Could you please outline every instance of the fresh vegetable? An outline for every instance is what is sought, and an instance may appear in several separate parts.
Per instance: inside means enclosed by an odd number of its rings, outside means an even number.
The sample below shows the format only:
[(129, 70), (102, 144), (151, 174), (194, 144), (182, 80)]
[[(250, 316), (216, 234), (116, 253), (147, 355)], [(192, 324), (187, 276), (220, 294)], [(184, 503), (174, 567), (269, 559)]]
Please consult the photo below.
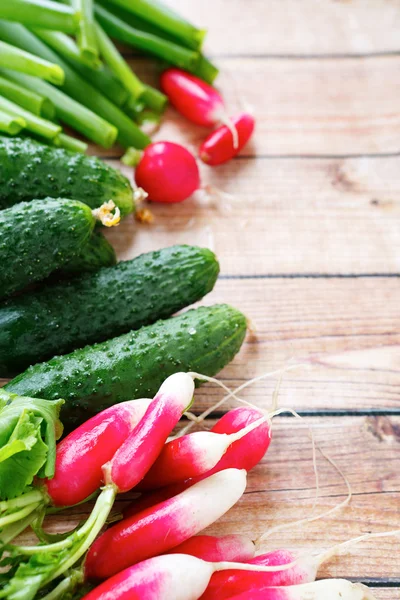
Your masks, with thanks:
[[(212, 289), (218, 276), (219, 266), (214, 254), (210, 250), (187, 246), (176, 246), (158, 251), (147, 253), (129, 261), (121, 262), (115, 266), (81, 276), (69, 281), (64, 281), (55, 285), (50, 283), (0, 305), (0, 377), (19, 372), (31, 364), (94, 342), (103, 340), (167, 317), (188, 305), (200, 299)], [(92, 251), (89, 243), (76, 258), (72, 267), (79, 268), (84, 254)], [(71, 260), (65, 266), (71, 270)]]
[[(205, 432), (198, 432), (179, 437), (167, 443), (161, 453), (144, 479), (136, 489), (141, 490), (152, 490), (180, 482), (209, 473), (222, 459), (233, 443), (242, 440), (247, 440), (247, 435), (259, 428), (267, 439), (270, 440), (270, 426), (265, 417), (259, 415), (259, 419), (235, 433), (229, 435), (221, 433)], [(243, 448), (243, 452), (251, 451), (251, 444), (248, 450)]]
[[(32, 482), (35, 475), (50, 477), (54, 476), (55, 453), (56, 455), (55, 440), (59, 438), (62, 432), (62, 427), (59, 419), (59, 415), (63, 400), (50, 401), (17, 396), (0, 389), (0, 501), (19, 496)], [(0, 527), (4, 527), (4, 503), (0, 503)]]
[(22, 117), (14, 116), (0, 110), (0, 131), (13, 135), (18, 134), (26, 125), (26, 121)]
[(0, 95), (5, 97), (34, 114), (38, 116), (41, 116), (46, 119), (53, 120), (55, 116), (55, 109), (53, 104), (48, 98), (27, 89), (5, 77), (0, 76)]
[(157, 202), (174, 203), (183, 201), (195, 192), (200, 187), (200, 176), (196, 161), (192, 154), (183, 146), (170, 142), (155, 142), (146, 148), (135, 171), (135, 180), (138, 186), (143, 188), (148, 194), (149, 200)]
[(72, 152), (76, 152), (84, 154), (88, 148), (88, 144), (85, 142), (76, 138), (63, 133), (60, 133), (53, 141), (54, 145), (63, 148)]
[(280, 571), (266, 572), (252, 572), (233, 569), (214, 573), (211, 578), (206, 590), (200, 600), (224, 600), (242, 593), (274, 586), (288, 586), (313, 582), (316, 576), (318, 567), (318, 560), (309, 556), (298, 557), (288, 550), (280, 549), (252, 558), (246, 562), (253, 565), (270, 566), (286, 565), (294, 563), (292, 567)]
[(0, 137), (0, 209), (6, 208), (18, 202), (51, 196), (55, 197), (62, 196), (74, 199), (79, 199), (94, 209), (111, 199), (121, 211), (122, 217), (134, 210), (133, 192), (128, 180), (120, 171), (116, 170), (97, 158), (76, 154), (63, 149), (50, 147), (29, 139)]
[(53, 140), (60, 134), (62, 130), (60, 126), (42, 118), (26, 110), (17, 104), (0, 95), (0, 109), (14, 117), (18, 118), (22, 118), (25, 123), (25, 128), (31, 132), (47, 139)]
[(232, 600), (373, 600), (376, 598), (365, 585), (352, 583), (346, 580), (340, 579), (329, 579), (296, 586), (268, 588), (249, 591), (230, 598)]
[(206, 30), (197, 28), (188, 22), (166, 5), (161, 2), (152, 0), (112, 0), (110, 2), (119, 6), (164, 30), (196, 50), (200, 48), (206, 34)]
[(167, 551), (193, 536), (219, 518), (241, 498), (246, 486), (246, 472), (233, 469), (228, 469), (203, 480), (177, 496), (118, 523), (107, 530), (98, 538), (89, 551), (85, 564), (85, 574), (88, 579), (105, 579), (138, 562)]
[(212, 132), (201, 145), (199, 155), (202, 161), (210, 166), (214, 166), (222, 164), (230, 160), (237, 155), (240, 151), (247, 143), (253, 134), (255, 123), (254, 118), (249, 114), (243, 113), (238, 116), (231, 119), (232, 123), (237, 132), (238, 138), (238, 144), (235, 146), (231, 130), (225, 125)]
[(129, 437), (144, 416), (153, 400), (142, 400), (130, 401), (113, 406), (93, 417), (72, 432), (59, 443), (57, 447), (55, 477), (45, 480), (45, 494), (54, 506), (71, 506), (83, 501), (101, 487), (103, 480), (102, 466), (112, 459), (113, 455)]
[(51, 0), (1, 0), (0, 7), (0, 18), (12, 21), (23, 23), (29, 26), (34, 26), (47, 28), (62, 31), (68, 34), (72, 34), (76, 32), (79, 20), (79, 15), (69, 6), (63, 6)]
[(82, 57), (90, 64), (94, 63), (96, 65), (99, 60), (99, 50), (97, 37), (95, 27), (93, 3), (93, 0), (72, 0), (72, 5), (79, 17), (77, 37), (78, 43)]
[[(84, 596), (84, 600), (140, 600), (144, 598), (148, 600), (195, 600), (201, 597), (213, 572), (222, 571), (231, 568), (235, 564), (237, 568), (248, 569), (249, 565), (227, 562), (207, 562), (200, 559), (182, 554), (172, 554), (161, 556), (157, 556), (136, 564), (115, 575)], [(375, 600), (373, 596), (367, 587), (360, 584), (354, 584), (344, 580), (330, 579), (297, 586), (279, 587), (273, 587), (250, 591), (234, 598), (238, 600), (251, 600), (255, 599), (272, 600)], [(260, 567), (268, 570), (274, 567)]]
[(239, 535), (227, 535), (218, 537), (207, 535), (199, 535), (191, 538), (169, 551), (168, 554), (188, 554), (207, 561), (214, 562), (225, 560), (240, 562), (248, 561), (254, 557), (255, 548), (254, 544), (249, 538)]
[(47, 363), (42, 363), (29, 368), (5, 386), (6, 391), (33, 396), (44, 396), (50, 399), (64, 397), (68, 401), (63, 411), (63, 422), (65, 426), (76, 425), (94, 414), (115, 403), (134, 398), (153, 396), (165, 378), (176, 372), (194, 370), (207, 374), (215, 374), (231, 361), (240, 348), (246, 334), (246, 319), (242, 313), (227, 305), (215, 305), (191, 310), (177, 317), (147, 326), (141, 329), (93, 346), (84, 348), (62, 357), (55, 357)]
[(78, 201), (48, 198), (29, 203), (21, 203), (0, 212), (0, 261), (2, 265), (0, 273), (0, 297), (5, 297), (16, 291), (21, 290), (29, 284), (46, 278), (50, 273), (59, 268), (72, 256), (78, 253), (87, 242), (95, 225), (95, 219), (89, 207)]
[[(61, 120), (94, 142), (106, 148), (111, 147), (115, 141), (117, 136), (117, 129), (99, 116), (84, 106), (72, 99), (59, 89), (37, 78), (3, 69), (2, 74), (31, 92), (45, 96), (50, 99), (56, 110), (56, 116)], [(66, 134), (59, 134), (58, 139), (60, 140)]]
[(161, 88), (177, 111), (192, 122), (200, 126), (211, 127), (226, 119), (223, 99), (217, 90), (199, 78), (182, 70), (174, 68), (170, 68), (163, 72), (161, 79)]
[(137, 29), (128, 24), (104, 7), (96, 4), (95, 12), (99, 22), (109, 36), (119, 41), (132, 46), (178, 66), (189, 71), (195, 70), (200, 60), (200, 56), (197, 52), (188, 49), (168, 40), (156, 36), (150, 33), (144, 32)]
[(144, 148), (150, 143), (150, 139), (116, 106), (83, 78), (78, 75), (70, 66), (51, 49), (47, 46), (36, 36), (20, 24), (0, 21), (0, 38), (7, 42), (52, 62), (59, 64), (65, 73), (65, 82), (61, 90), (78, 102), (86, 106), (109, 123), (115, 126), (118, 131), (118, 141), (125, 147), (133, 146), (139, 148)]
[(24, 51), (4, 42), (0, 42), (0, 66), (19, 71), (45, 79), (57, 85), (63, 84), (65, 77), (62, 68), (56, 64), (40, 58), (28, 52)]
[(100, 231), (96, 230), (92, 235), (87, 243), (79, 255), (75, 256), (65, 264), (56, 275), (67, 278), (79, 276), (88, 273), (92, 273), (97, 271), (103, 267), (110, 267), (116, 265), (117, 259), (115, 251), (113, 247)]

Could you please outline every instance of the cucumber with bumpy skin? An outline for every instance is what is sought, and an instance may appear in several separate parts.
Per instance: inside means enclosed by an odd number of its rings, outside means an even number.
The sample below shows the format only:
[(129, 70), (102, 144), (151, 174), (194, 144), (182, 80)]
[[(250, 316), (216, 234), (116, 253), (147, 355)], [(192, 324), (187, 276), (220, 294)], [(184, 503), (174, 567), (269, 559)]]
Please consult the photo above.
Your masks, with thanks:
[(0, 210), (9, 207), (19, 202), (50, 197), (61, 197), (75, 199), (87, 204), (93, 209), (112, 199), (119, 208), (122, 217), (132, 212), (134, 208), (133, 191), (128, 179), (120, 172), (97, 158), (42, 144), (31, 139), (18, 137), (9, 138), (0, 136)]
[(246, 334), (246, 318), (241, 312), (227, 305), (215, 305), (190, 310), (179, 316), (150, 325), (102, 343), (87, 347), (61, 357), (55, 357), (47, 362), (32, 366), (5, 386), (7, 391), (23, 395), (53, 399), (62, 397), (66, 400), (61, 417), (63, 424), (68, 428), (74, 427), (96, 413), (115, 403), (134, 398), (153, 397), (162, 383), (169, 375), (181, 371), (195, 371), (211, 376), (216, 374), (231, 361), (240, 348)]
[(219, 264), (211, 250), (187, 246), (176, 246), (144, 254), (130, 261), (121, 262), (115, 266), (53, 285), (45, 284), (38, 289), (0, 304), (0, 377), (20, 372), (30, 365), (58, 354), (66, 353), (90, 343), (99, 342), (167, 317), (200, 299), (212, 290), (218, 276)]
[(42, 280), (64, 264), (72, 257), (77, 255), (87, 243), (92, 233), (96, 220), (88, 206), (75, 200), (47, 198), (33, 202), (21, 203), (0, 212), (0, 298), (4, 298), (14, 292), (21, 290), (31, 283)]
[(87, 243), (80, 253), (69, 260), (55, 275), (57, 278), (67, 278), (79, 276), (85, 273), (92, 273), (103, 267), (109, 267), (115, 265), (117, 261), (116, 253), (113, 247), (103, 235), (101, 232), (96, 230), (92, 235)]

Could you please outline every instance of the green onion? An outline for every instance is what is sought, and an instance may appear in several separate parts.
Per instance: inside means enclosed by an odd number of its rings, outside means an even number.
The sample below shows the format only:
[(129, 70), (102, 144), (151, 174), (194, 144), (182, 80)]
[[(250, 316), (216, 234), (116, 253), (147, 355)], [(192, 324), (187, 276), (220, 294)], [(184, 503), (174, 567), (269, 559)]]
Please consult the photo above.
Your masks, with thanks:
[(117, 135), (117, 131), (115, 127), (84, 106), (67, 96), (64, 92), (37, 78), (7, 71), (5, 75), (9, 78), (30, 90), (48, 97), (53, 103), (56, 109), (56, 114), (59, 119), (94, 142), (106, 148), (110, 147), (114, 144)]
[(212, 84), (216, 78), (219, 73), (219, 69), (205, 57), (206, 56), (201, 55), (200, 60), (196, 68), (192, 72), (198, 77), (210, 84)]
[(54, 141), (55, 144), (61, 147), (71, 151), (81, 153), (85, 153), (88, 148), (88, 144), (82, 141), (68, 135), (64, 133), (60, 133)]
[(50, 120), (53, 120), (55, 116), (55, 109), (53, 104), (47, 97), (40, 95), (21, 86), (7, 78), (0, 76), (0, 94), (13, 102), (35, 114)]
[(77, 30), (80, 15), (75, 12), (70, 6), (64, 6), (50, 0), (0, 0), (0, 18), (28, 25), (62, 31), (69, 34), (74, 34)]
[(90, 64), (92, 62), (96, 63), (99, 59), (99, 50), (95, 28), (93, 5), (93, 0), (71, 0), (72, 5), (80, 15), (79, 26), (77, 36), (80, 53), (85, 62)]
[(146, 84), (144, 93), (142, 94), (141, 98), (149, 108), (156, 112), (160, 113), (164, 111), (168, 100), (167, 96), (155, 88), (154, 88)]
[(26, 121), (25, 129), (45, 138), (52, 139), (56, 137), (62, 131), (61, 127), (26, 110), (14, 103), (0, 95), (0, 109), (12, 116), (21, 118)]
[(125, 87), (118, 81), (106, 66), (99, 64), (99, 68), (95, 70), (82, 63), (78, 48), (74, 40), (65, 34), (58, 32), (40, 29), (33, 29), (34, 33), (44, 42), (54, 50), (72, 66), (72, 68), (103, 93), (118, 106), (122, 106), (127, 101), (129, 94)]
[(139, 30), (132, 27), (103, 7), (96, 4), (95, 9), (96, 15), (100, 23), (109, 36), (127, 44), (154, 55), (181, 68), (185, 69), (192, 72), (196, 67), (200, 59), (199, 53), (185, 48), (167, 40)]
[(118, 108), (75, 72), (69, 65), (22, 25), (13, 23), (6, 23), (0, 20), (0, 38), (19, 47), (36, 54), (48, 60), (56, 60), (62, 67), (66, 75), (63, 91), (79, 102), (88, 107), (95, 113), (116, 127), (118, 131), (118, 140), (123, 147), (133, 146), (144, 148), (151, 142), (150, 138), (145, 134)]
[(58, 85), (63, 85), (65, 78), (64, 73), (62, 69), (58, 64), (54, 64), (46, 60), (41, 59), (30, 53), (15, 47), (7, 43), (0, 41), (0, 66), (22, 72), (26, 74), (37, 76)]
[(192, 48), (196, 49), (200, 49), (206, 33), (205, 29), (199, 29), (192, 25), (171, 9), (157, 0), (110, 0), (110, 2), (125, 9), (171, 34)]
[(26, 125), (26, 121), (22, 118), (13, 116), (1, 110), (0, 111), (0, 131), (6, 133), (10, 135), (17, 135)]
[(114, 75), (118, 78), (134, 99), (139, 99), (145, 90), (145, 86), (133, 72), (130, 67), (121, 55), (111, 40), (101, 27), (100, 25), (96, 24), (96, 32), (102, 57)]
[(76, 64), (82, 64), (86, 66), (88, 70), (100, 69), (102, 65), (100, 59), (88, 61), (86, 56), (82, 56), (76, 42), (70, 37), (64, 33), (35, 27), (31, 29), (43, 42), (59, 53), (65, 58), (70, 61), (72, 61)]

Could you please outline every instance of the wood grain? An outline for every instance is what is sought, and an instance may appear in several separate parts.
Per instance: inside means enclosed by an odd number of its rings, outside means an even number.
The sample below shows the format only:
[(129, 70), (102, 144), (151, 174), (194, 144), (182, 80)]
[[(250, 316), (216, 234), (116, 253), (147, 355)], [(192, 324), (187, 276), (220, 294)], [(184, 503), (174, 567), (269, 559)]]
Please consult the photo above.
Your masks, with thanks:
[[(218, 255), (224, 275), (246, 275), (303, 273), (334, 274), (399, 273), (400, 259), (400, 157), (386, 158), (326, 159), (305, 160), (301, 159), (267, 160), (260, 158), (235, 161), (217, 169), (203, 169), (203, 183), (225, 193), (198, 193), (193, 199), (177, 205), (149, 205), (155, 216), (154, 226), (134, 226), (131, 218), (124, 221), (119, 228), (107, 232), (121, 259), (131, 258), (137, 254), (190, 239), (191, 243), (211, 247)], [(125, 174), (132, 178), (132, 170), (124, 167)]]
[(316, 0), (302, 0), (300, 6), (298, 0), (252, 0), (245, 3), (241, 0), (203, 0), (199, 3), (188, 0), (169, 0), (169, 4), (197, 25), (209, 27), (206, 46), (212, 54), (295, 54), (348, 54), (399, 51), (400, 45), (400, 5), (392, 0), (327, 0), (323, 2)]

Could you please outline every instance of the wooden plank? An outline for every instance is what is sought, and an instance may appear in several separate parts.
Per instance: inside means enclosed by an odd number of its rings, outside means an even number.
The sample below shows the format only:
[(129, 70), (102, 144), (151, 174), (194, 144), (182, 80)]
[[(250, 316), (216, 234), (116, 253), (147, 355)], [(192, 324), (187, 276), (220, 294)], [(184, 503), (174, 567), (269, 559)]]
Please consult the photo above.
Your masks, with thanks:
[[(152, 204), (150, 207), (156, 218), (153, 226), (138, 226), (128, 217), (119, 228), (107, 232), (121, 259), (130, 258), (140, 253), (176, 243), (191, 243), (210, 247), (218, 254), (223, 275), (245, 275), (308, 273), (329, 274), (398, 273), (400, 261), (400, 157), (391, 158), (319, 159), (314, 160), (288, 159), (283, 160), (245, 159), (229, 163), (217, 169), (203, 169), (203, 182), (229, 195), (224, 197), (213, 192), (207, 201), (205, 194), (198, 194), (192, 199), (177, 205)], [(125, 174), (131, 177), (133, 169), (122, 167)], [(116, 161), (110, 161), (115, 166), (121, 166)]]
[[(253, 141), (242, 151), (245, 156), (304, 155), (336, 155), (390, 153), (399, 151), (400, 120), (397, 108), (398, 88), (400, 84), (400, 55), (373, 58), (341, 60), (335, 59), (309, 60), (254, 58), (221, 58), (218, 62), (222, 72), (217, 82), (224, 95), (230, 113), (234, 114), (246, 109), (251, 109), (257, 117), (257, 129)], [(154, 139), (166, 139), (178, 141), (196, 149), (207, 134), (207, 130), (191, 125), (171, 109), (167, 112), (161, 129)], [(137, 74), (143, 79), (157, 85), (158, 67), (153, 61), (132, 59), (130, 63)], [(102, 154), (110, 157), (110, 150)]]
[[(240, 354), (219, 376), (232, 389), (255, 377), (300, 362), (304, 367), (286, 373), (281, 384), (279, 398), (280, 405), (306, 411), (317, 410), (399, 410), (400, 368), (400, 334), (398, 327), (400, 312), (397, 300), (400, 289), (400, 279), (277, 279), (219, 280), (214, 292), (205, 298), (204, 304), (223, 302), (231, 303), (243, 311), (256, 329), (255, 334), (249, 334)], [(269, 408), (277, 377), (254, 383), (242, 396), (261, 407)], [(199, 412), (216, 403), (224, 393), (214, 385), (206, 385), (196, 393), (195, 411)]]
[[(308, 418), (299, 423), (293, 419), (277, 419), (274, 423), (272, 442), (265, 459), (249, 474), (247, 491), (239, 503), (207, 531), (218, 534), (238, 532), (256, 539), (267, 530), (278, 525), (293, 523), (292, 526), (273, 535), (263, 543), (258, 543), (259, 552), (266, 551), (278, 546), (290, 548), (300, 552), (320, 551), (367, 532), (381, 532), (400, 527), (400, 514), (398, 508), (400, 497), (400, 478), (398, 466), (398, 453), (400, 418), (373, 419), (349, 417), (345, 418)], [(350, 505), (339, 510), (323, 520), (295, 526), (294, 522), (311, 515), (315, 494), (315, 481), (309, 432), (311, 425), (317, 445), (333, 459), (349, 480), (353, 493)], [(345, 555), (331, 561), (321, 569), (320, 576), (357, 578), (363, 575), (373, 578), (396, 578), (398, 574), (398, 539), (389, 537), (364, 542)], [(347, 491), (341, 476), (322, 458), (318, 458), (318, 469), (320, 484), (319, 500), (314, 516), (334, 507), (345, 499)], [(54, 532), (72, 527), (86, 514), (84, 506), (48, 518), (48, 530)], [(28, 543), (32, 538), (31, 534), (24, 534), (20, 542)], [(130, 499), (125, 497), (118, 505), (121, 509)]]
[(214, 54), (332, 54), (398, 51), (400, 46), (400, 5), (390, 0), (331, 0), (323, 2), (316, 0), (302, 0), (300, 9), (298, 0), (253, 0), (245, 4), (242, 0), (203, 0), (199, 2), (192, 2), (188, 0), (169, 0), (169, 4), (194, 23), (209, 29), (205, 48)]

